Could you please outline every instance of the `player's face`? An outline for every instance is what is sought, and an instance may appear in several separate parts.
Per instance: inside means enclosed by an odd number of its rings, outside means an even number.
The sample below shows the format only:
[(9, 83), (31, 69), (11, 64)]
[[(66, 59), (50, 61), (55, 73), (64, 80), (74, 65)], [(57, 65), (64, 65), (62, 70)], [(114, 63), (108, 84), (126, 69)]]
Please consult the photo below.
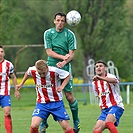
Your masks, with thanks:
[(0, 50), (0, 60), (1, 62), (4, 58), (4, 54), (5, 56), (4, 51), (1, 47)]
[(54, 23), (57, 31), (62, 31), (66, 23), (65, 18), (64, 16), (57, 15), (55, 19), (54, 18)]
[(97, 75), (101, 76), (105, 76), (106, 72), (106, 68), (103, 63), (97, 63), (95, 67), (95, 71)]
[(47, 73), (48, 73), (48, 69), (46, 70), (42, 70), (44, 71), (38, 70), (37, 70), (41, 78), (42, 77), (46, 77)]

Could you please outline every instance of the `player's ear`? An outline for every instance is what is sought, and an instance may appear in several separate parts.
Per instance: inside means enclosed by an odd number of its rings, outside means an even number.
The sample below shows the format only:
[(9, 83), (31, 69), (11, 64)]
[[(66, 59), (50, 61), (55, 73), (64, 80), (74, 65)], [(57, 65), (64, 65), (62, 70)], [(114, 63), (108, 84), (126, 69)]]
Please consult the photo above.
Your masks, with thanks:
[(54, 24), (56, 24), (56, 20), (54, 18)]

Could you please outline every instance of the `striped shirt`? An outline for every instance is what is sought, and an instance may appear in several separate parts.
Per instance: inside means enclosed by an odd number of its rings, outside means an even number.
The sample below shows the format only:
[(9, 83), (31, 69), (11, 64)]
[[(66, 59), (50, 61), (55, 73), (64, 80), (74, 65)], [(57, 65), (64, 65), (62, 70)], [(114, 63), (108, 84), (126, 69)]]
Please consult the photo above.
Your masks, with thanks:
[(69, 74), (70, 73), (61, 69), (59, 69), (55, 67), (51, 67), (49, 66), (48, 68), (49, 70), (46, 76), (47, 77), (40, 77), (40, 76), (37, 71), (34, 65), (33, 67), (29, 67), (28, 72), (27, 70), (28, 74), (28, 75), (32, 76), (34, 80), (36, 86), (37, 98), (37, 102), (40, 103), (45, 103), (61, 101), (63, 97), (63, 96), (62, 92), (57, 92), (56, 88), (61, 85), (61, 79), (65, 79)]
[(124, 108), (124, 106), (122, 102), (122, 98), (120, 94), (119, 85), (118, 86), (119, 81), (114, 75), (107, 73), (107, 77), (112, 78), (116, 78), (118, 83), (117, 84), (109, 83), (105, 81), (101, 80), (95, 81), (92, 82), (92, 86), (94, 91), (95, 96), (99, 97), (99, 104), (100, 108), (105, 109), (103, 108), (108, 108), (112, 106), (118, 106), (122, 108)]
[(9, 75), (13, 73), (14, 73), (14, 66), (13, 65), (10, 61), (6, 60), (2, 60), (4, 61), (0, 62), (0, 95), (10, 95), (10, 80)]

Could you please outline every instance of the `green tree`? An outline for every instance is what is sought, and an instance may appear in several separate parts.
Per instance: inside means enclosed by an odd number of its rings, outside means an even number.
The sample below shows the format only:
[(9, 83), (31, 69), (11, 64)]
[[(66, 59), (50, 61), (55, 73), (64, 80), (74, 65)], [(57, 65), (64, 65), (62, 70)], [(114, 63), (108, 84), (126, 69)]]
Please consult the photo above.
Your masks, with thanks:
[[(111, 60), (113, 61), (118, 68), (121, 78), (127, 79), (131, 78), (131, 64), (132, 66), (131, 59), (131, 52), (129, 42), (128, 34), (129, 28), (125, 20), (126, 18), (126, 12), (124, 6), (126, 0), (118, 0), (114, 1), (108, 0), (82, 0), (84, 1), (77, 0), (73, 1), (69, 0), (67, 0), (66, 6), (66, 10), (70, 10), (74, 9), (80, 12), (82, 17), (82, 20), (75, 30), (77, 32), (80, 39), (81, 48), (83, 52), (83, 63), (84, 69), (83, 73), (84, 77), (87, 77), (86, 73), (86, 69), (85, 69), (88, 64), (88, 59), (92, 58), (96, 61), (97, 60), (102, 59), (106, 61)], [(126, 69), (127, 65), (127, 64), (130, 69)]]

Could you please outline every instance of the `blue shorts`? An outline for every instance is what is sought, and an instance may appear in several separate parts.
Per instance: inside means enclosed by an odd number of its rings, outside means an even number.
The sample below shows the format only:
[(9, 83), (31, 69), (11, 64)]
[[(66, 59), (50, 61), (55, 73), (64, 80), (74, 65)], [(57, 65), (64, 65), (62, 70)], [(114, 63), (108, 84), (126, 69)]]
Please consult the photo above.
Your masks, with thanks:
[(5, 106), (11, 106), (11, 102), (10, 97), (9, 95), (6, 96), (0, 95), (0, 105), (3, 109)]
[(44, 120), (45, 120), (49, 117), (50, 113), (53, 117), (55, 121), (70, 120), (70, 118), (66, 111), (66, 109), (65, 109), (63, 101), (60, 101), (58, 102), (42, 103), (38, 103), (37, 102), (36, 107), (33, 112), (32, 117), (37, 116), (43, 119)]
[(102, 112), (98, 119), (98, 120), (102, 120), (105, 121), (108, 114), (113, 114), (115, 116), (116, 120), (117, 121), (113, 124), (116, 126), (118, 126), (120, 118), (122, 115), (124, 111), (125, 110), (120, 107), (116, 106), (111, 106), (113, 107), (110, 107), (106, 109), (102, 109)]

